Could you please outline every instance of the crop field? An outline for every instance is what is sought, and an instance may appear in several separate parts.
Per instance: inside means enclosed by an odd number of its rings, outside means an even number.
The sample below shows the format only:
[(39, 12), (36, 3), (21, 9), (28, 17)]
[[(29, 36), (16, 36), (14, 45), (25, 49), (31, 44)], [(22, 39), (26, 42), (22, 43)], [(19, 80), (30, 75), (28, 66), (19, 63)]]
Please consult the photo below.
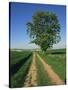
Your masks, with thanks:
[(47, 53), (43, 52), (44, 53), (40, 52), (39, 53), (40, 55), (44, 60), (46, 62), (50, 65), (51, 65), (51, 66), (55, 72), (59, 75), (61, 79), (65, 81), (66, 79), (66, 74), (65, 76), (66, 72), (66, 53), (65, 49), (61, 49), (57, 50), (52, 50), (45, 52)]
[(49, 52), (49, 49), (46, 53), (41, 51), (19, 51), (21, 52), (15, 51), (10, 51), (10, 87), (14, 88), (17, 87), (23, 87), (38, 86), (43, 86), (54, 85), (65, 84), (66, 82), (66, 52), (63, 48), (63, 50), (58, 49), (60, 50), (50, 50)]
[(25, 52), (27, 51), (22, 52), (12, 51), (10, 53), (10, 87), (21, 87), (21, 84), (23, 87), (24, 78), (25, 80), (25, 75), (27, 74), (29, 67), (31, 63), (32, 58), (31, 60), (32, 56), (32, 52)]

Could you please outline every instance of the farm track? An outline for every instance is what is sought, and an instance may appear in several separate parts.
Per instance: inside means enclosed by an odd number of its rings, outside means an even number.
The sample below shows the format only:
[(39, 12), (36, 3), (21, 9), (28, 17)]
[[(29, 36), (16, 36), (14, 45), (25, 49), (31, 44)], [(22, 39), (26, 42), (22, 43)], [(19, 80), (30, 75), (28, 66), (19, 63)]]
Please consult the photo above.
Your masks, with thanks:
[(41, 62), (41, 63), (43, 66), (48, 75), (51, 80), (52, 83), (58, 85), (63, 85), (64, 83), (60, 78), (53, 70), (50, 65), (47, 64), (39, 55), (38, 53), (37, 56)]
[(35, 86), (37, 86), (37, 77), (36, 79), (37, 75), (36, 77), (37, 73), (35, 62), (35, 53), (33, 53), (33, 57), (31, 66), (30, 67), (29, 71), (26, 77), (26, 79), (24, 83), (24, 87)]

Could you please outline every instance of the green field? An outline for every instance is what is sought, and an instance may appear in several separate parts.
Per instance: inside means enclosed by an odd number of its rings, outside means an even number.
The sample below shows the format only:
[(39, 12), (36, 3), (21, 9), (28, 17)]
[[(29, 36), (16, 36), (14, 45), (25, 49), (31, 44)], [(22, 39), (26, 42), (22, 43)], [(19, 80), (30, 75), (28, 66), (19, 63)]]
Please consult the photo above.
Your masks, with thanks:
[(48, 50), (46, 53), (41, 51), (40, 53), (39, 51), (39, 55), (44, 59), (44, 61), (50, 65), (51, 65), (52, 69), (59, 75), (61, 79), (65, 81), (66, 79), (66, 54), (65, 49), (59, 49), (55, 50), (50, 50), (50, 53)]
[(28, 57), (31, 52), (27, 51), (18, 52), (16, 51), (10, 51), (10, 60), (11, 58), (10, 63), (12, 65), (18, 63), (19, 60), (20, 62), (20, 60), (25, 58)]
[(25, 77), (28, 72), (32, 59), (32, 52), (24, 51), (20, 52), (14, 51), (10, 51), (10, 87), (19, 87), (23, 86), (23, 85), (25, 78)]
[(66, 54), (66, 49), (51, 49), (50, 51), (50, 49), (45, 52), (48, 54)]
[(44, 68), (41, 62), (37, 56), (38, 53), (42, 59), (48, 64), (52, 67), (53, 70), (60, 78), (62, 80), (65, 82), (66, 78), (66, 50), (64, 49), (58, 49), (56, 50), (47, 50), (47, 52), (39, 51), (35, 51), (37, 52), (33, 51), (28, 50), (30, 51), (24, 51), (26, 50), (22, 51), (18, 52), (19, 51), (10, 51), (10, 84), (9, 86), (13, 88), (20, 87), (24, 87), (24, 82), (26, 78), (27, 74), (29, 71), (29, 69), (31, 65), (33, 56), (33, 52), (35, 52), (35, 60), (37, 72), (37, 78), (36, 76), (37, 80), (37, 85), (40, 86), (45, 86), (54, 85), (54, 83), (52, 83), (47, 73), (48, 72), (45, 72)]

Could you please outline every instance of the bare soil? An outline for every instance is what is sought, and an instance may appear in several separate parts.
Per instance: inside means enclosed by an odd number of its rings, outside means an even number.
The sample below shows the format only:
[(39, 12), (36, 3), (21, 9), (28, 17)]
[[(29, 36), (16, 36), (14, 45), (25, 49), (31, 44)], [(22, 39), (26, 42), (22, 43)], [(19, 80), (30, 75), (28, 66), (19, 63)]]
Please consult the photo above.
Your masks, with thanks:
[(31, 63), (31, 65), (28, 73), (26, 79), (24, 83), (24, 87), (37, 86), (37, 78), (36, 80), (37, 75), (36, 77), (37, 73), (35, 62), (35, 53), (33, 53), (32, 65)]

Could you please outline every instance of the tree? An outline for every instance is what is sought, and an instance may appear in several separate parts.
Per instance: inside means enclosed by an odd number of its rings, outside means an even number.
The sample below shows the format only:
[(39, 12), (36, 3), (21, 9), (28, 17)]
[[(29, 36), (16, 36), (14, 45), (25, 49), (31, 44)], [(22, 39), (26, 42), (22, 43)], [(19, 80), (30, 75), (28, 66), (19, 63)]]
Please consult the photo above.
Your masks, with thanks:
[(31, 21), (26, 24), (27, 26), (27, 31), (29, 35), (32, 40), (31, 43), (34, 43), (40, 46), (42, 50), (46, 51), (48, 47), (49, 48), (53, 46), (53, 44), (54, 44), (58, 43), (60, 40), (60, 25), (57, 17), (55, 13), (49, 12), (37, 11), (32, 17), (32, 21)]

